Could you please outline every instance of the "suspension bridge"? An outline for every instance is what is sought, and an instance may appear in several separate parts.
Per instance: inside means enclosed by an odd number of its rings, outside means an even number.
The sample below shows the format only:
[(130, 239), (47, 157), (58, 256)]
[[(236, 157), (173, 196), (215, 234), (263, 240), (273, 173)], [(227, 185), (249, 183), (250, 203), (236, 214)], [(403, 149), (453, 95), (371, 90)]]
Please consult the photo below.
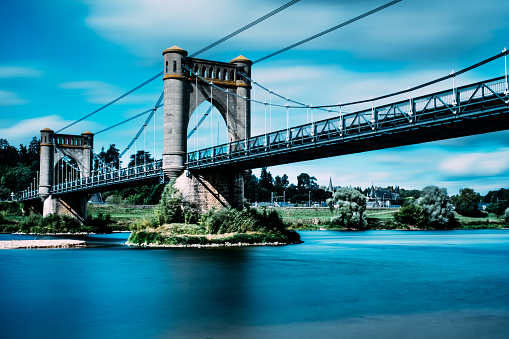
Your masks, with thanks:
[[(246, 170), (369, 151), (509, 129), (509, 98), (506, 51), (459, 71), (412, 88), (370, 99), (329, 105), (308, 105), (279, 94), (258, 83), (251, 74), (252, 65), (267, 58), (251, 61), (241, 55), (228, 63), (196, 58), (175, 45), (163, 52), (163, 71), (139, 86), (97, 110), (56, 132), (46, 128), (41, 131), (41, 168), (32, 186), (14, 196), (17, 200), (38, 205), (43, 200), (43, 213), (69, 213), (80, 219), (86, 218), (86, 203), (89, 194), (121, 188), (166, 182), (170, 179), (176, 179), (176, 186), (192, 207), (205, 211), (218, 204), (227, 205), (241, 204), (243, 197), (243, 180)], [(164, 81), (164, 91), (153, 106), (148, 110), (99, 132), (108, 130), (140, 116), (149, 115), (134, 138), (122, 154), (128, 151), (140, 136), (159, 108), (164, 107), (163, 158), (126, 167), (111, 165), (93, 169), (93, 134), (88, 131), (79, 136), (59, 133), (64, 129), (82, 121), (133, 92), (147, 83), (161, 77)], [(187, 140), (206, 118), (214, 105), (226, 123), (228, 139), (226, 143), (187, 152)], [(265, 129), (263, 134), (251, 136), (251, 108), (255, 105), (262, 106), (265, 112), (273, 107), (286, 111), (286, 128), (274, 131)], [(455, 88), (454, 79), (459, 75), (500, 58), (505, 58), (505, 68), (502, 76)], [(210, 102), (210, 108), (188, 135), (187, 131), (191, 116), (202, 102)], [(261, 102), (251, 97), (251, 90), (256, 87), (282, 99), (284, 103)], [(451, 80), (453, 84), (449, 89), (413, 97), (412, 93), (437, 83)], [(312, 118), (305, 124), (294, 126), (290, 124), (290, 111), (305, 109)], [(398, 2), (394, 1), (351, 20), (348, 24)], [(327, 112), (330, 118), (313, 121), (315, 111)], [(401, 101), (401, 94), (409, 97)], [(344, 23), (333, 28), (344, 27)]]

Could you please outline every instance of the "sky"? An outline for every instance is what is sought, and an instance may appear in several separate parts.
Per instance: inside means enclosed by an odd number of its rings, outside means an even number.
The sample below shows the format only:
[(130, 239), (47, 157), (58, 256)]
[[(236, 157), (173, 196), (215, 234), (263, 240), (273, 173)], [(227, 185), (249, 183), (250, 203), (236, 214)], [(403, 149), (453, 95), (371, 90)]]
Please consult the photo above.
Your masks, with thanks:
[[(277, 8), (289, 1), (175, 0), (57, 0), (41, 1), (19, 0), (4, 3), (0, 12), (0, 46), (0, 136), (16, 147), (27, 145), (34, 136), (40, 137), (40, 130), (47, 127), (56, 131), (96, 110), (163, 70), (162, 50), (175, 45), (193, 53)], [(406, 0), (303, 45), (253, 65), (252, 79), (287, 98), (317, 106), (364, 99), (397, 91), (441, 77), (499, 53), (509, 45), (509, 2), (505, 0), (477, 1)], [(406, 189), (421, 189), (429, 184), (447, 188), (451, 196), (461, 188), (470, 187), (481, 193), (509, 187), (509, 131), (493, 133), (272, 167), (268, 169), (273, 176), (287, 174), (292, 182), (303, 172), (316, 177), (319, 185), (327, 186), (331, 177), (334, 186), (399, 186)], [(302, 0), (287, 9), (197, 57), (227, 62), (240, 55), (255, 60), (380, 6), (389, 1)], [(153, 107), (163, 89), (162, 79), (157, 79), (119, 102), (60, 132), (78, 135), (87, 130), (95, 133)], [(94, 149), (96, 153), (112, 144), (123, 151), (145, 121), (145, 116), (95, 136)], [(144, 149), (161, 159), (163, 112), (160, 108), (136, 144), (123, 158), (124, 163), (135, 150)], [(188, 142), (188, 149), (225, 142), (225, 124), (214, 110), (210, 118)], [(252, 136), (264, 133), (266, 125), (273, 130), (286, 128), (286, 111), (274, 108), (266, 113), (270, 120), (266, 122), (264, 106), (252, 105)], [(504, 75), (504, 58), (457, 77), (456, 86)], [(290, 126), (306, 123), (311, 118), (305, 110), (290, 111)], [(251, 94), (255, 100), (285, 104), (257, 88)], [(450, 80), (414, 95), (452, 87)], [(207, 108), (203, 103), (191, 119), (190, 129)], [(314, 111), (314, 120), (326, 118), (328, 114)], [(259, 168), (252, 172), (259, 176)]]

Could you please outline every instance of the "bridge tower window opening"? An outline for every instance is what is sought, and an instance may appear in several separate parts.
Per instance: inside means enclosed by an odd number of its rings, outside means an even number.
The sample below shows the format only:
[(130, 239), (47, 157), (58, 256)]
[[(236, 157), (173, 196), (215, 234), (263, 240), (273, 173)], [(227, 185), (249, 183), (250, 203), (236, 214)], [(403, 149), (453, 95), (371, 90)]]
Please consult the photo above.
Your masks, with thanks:
[(202, 77), (206, 78), (207, 76), (207, 71), (205, 65), (202, 69)]
[(235, 80), (234, 77), (234, 72), (232, 71), (230, 71), (230, 75), (229, 78), (230, 76), (230, 81), (234, 81)]
[(214, 77), (214, 71), (212, 67), (209, 69), (209, 78), (213, 79)]
[(166, 61), (165, 73), (167, 74), (169, 69), (168, 61)]
[(178, 70), (177, 69), (176, 61), (173, 61), (173, 71), (174, 73)]
[(216, 73), (217, 73), (217, 79), (219, 80), (223, 80), (221, 79), (222, 73), (220, 69), (219, 68)]
[[(217, 107), (211, 104), (209, 100), (203, 100), (195, 109), (191, 115), (187, 129), (187, 150), (190, 152), (204, 149), (208, 147), (213, 147), (212, 141), (218, 141), (217, 145), (226, 144), (228, 141), (228, 130), (227, 125), (228, 113), (222, 114)], [(216, 117), (213, 122), (212, 116)], [(229, 107), (225, 108), (228, 112)], [(223, 116), (222, 120), (219, 116)]]

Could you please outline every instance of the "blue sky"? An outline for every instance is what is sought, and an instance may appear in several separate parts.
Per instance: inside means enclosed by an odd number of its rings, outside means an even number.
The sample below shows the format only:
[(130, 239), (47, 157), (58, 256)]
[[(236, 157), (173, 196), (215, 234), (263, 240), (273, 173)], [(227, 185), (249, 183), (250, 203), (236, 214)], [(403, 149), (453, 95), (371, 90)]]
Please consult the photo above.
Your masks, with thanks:
[[(161, 71), (163, 49), (176, 45), (192, 53), (271, 11), (288, 1), (191, 0), (185, 1), (151, 0), (64, 0), (38, 1), (21, 0), (4, 3), (0, 12), (1, 41), (0, 66), (0, 138), (5, 138), (13, 145), (26, 144), (45, 127), (57, 130), (93, 111)], [(407, 0), (304, 45), (254, 65), (252, 71), (253, 79), (276, 92), (298, 101), (318, 105), (363, 99), (403, 89), (443, 76), (498, 53), (509, 46), (509, 4), (506, 0), (478, 1)], [(419, 189), (431, 184), (446, 187), (452, 196), (462, 187), (471, 187), (484, 194), (490, 190), (509, 187), (509, 131), (495, 133), (268, 168), (273, 175), (288, 174), (293, 183), (302, 171), (314, 175), (320, 185), (327, 185), (330, 177), (335, 185), (347, 186), (392, 185)], [(355, 1), (302, 0), (294, 6), (197, 57), (227, 62), (239, 55), (255, 60), (388, 2), (375, 0)], [(150, 108), (156, 101), (162, 90), (162, 80), (157, 80), (114, 105), (62, 132), (69, 133), (95, 132)], [(95, 137), (95, 152), (113, 143), (123, 151), (144, 121), (143, 117)], [(160, 159), (162, 148), (162, 109), (157, 113), (155, 126), (151, 123), (136, 145), (137, 149), (146, 149)], [(499, 60), (456, 78), (456, 86), (503, 75), (504, 59)], [(203, 145), (209, 129), (224, 137), (224, 123), (213, 114), (196, 139), (189, 139), (189, 148)], [(253, 107), (252, 136), (264, 132), (264, 107)], [(275, 129), (286, 127), (286, 112), (273, 108), (271, 126)], [(290, 125), (306, 123), (306, 111), (290, 112)], [(256, 88), (255, 100), (269, 100), (268, 95)], [(452, 83), (444, 83), (431, 90), (450, 87)], [(315, 111), (315, 120), (323, 117)]]

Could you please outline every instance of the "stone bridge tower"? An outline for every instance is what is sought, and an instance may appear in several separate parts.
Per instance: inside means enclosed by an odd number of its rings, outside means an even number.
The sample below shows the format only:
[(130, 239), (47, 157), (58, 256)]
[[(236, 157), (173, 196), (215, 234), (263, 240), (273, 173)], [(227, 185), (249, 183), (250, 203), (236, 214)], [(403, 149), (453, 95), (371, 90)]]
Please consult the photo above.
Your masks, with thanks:
[[(237, 57), (228, 63), (192, 58), (187, 58), (187, 52), (176, 45), (163, 51), (164, 61), (164, 134), (163, 167), (166, 176), (171, 179), (177, 178), (176, 186), (182, 194), (185, 202), (189, 203), (191, 207), (201, 211), (205, 211), (217, 205), (242, 205), (244, 193), (244, 172), (216, 172), (212, 170), (200, 170), (184, 173), (187, 154), (187, 130), (191, 115), (202, 102), (209, 101), (216, 107), (225, 120), (228, 131), (228, 142), (240, 140), (250, 137), (250, 104), (246, 99), (250, 99), (250, 83), (240, 75), (239, 71), (251, 77), (251, 61), (242, 56)], [(211, 88), (210, 83), (237, 95), (230, 95), (216, 88)], [(207, 80), (207, 83), (194, 75), (194, 73)]]
[(51, 214), (62, 214), (71, 216), (81, 222), (87, 219), (87, 202), (90, 196), (81, 192), (74, 194), (57, 195), (51, 194), (51, 186), (55, 185), (61, 182), (87, 177), (91, 175), (93, 154), (93, 133), (87, 131), (79, 135), (55, 134), (50, 128), (41, 129), (40, 154), (40, 174), (39, 195), (43, 203), (43, 216)]

